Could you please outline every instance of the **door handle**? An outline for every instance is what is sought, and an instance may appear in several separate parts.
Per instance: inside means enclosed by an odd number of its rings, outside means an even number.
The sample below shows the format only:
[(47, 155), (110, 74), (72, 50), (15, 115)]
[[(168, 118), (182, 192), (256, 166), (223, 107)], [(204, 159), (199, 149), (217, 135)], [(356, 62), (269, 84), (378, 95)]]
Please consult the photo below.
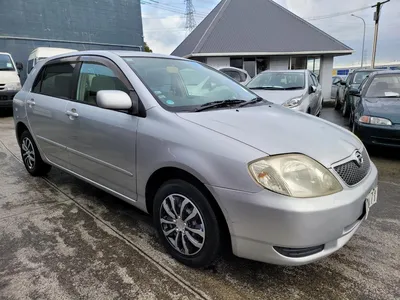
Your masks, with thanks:
[(75, 118), (79, 117), (79, 115), (76, 111), (75, 109), (70, 110), (72, 111), (67, 110), (69, 111), (66, 111), (66, 115), (70, 117)]
[(30, 107), (34, 106), (35, 104), (35, 103), (34, 99), (30, 99), (32, 100), (27, 100), (26, 102), (29, 106)]

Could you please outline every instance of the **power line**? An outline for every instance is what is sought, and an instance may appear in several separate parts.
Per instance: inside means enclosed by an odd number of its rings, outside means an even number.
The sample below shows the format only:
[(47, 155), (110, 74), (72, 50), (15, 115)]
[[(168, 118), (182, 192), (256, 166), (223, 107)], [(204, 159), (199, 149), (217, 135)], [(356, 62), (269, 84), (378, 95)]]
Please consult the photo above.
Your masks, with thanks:
[(318, 16), (313, 17), (305, 18), (305, 20), (310, 21), (320, 20), (325, 19), (336, 17), (344, 15), (348, 15), (352, 13), (367, 9), (371, 7), (372, 6), (367, 6), (365, 7), (364, 7), (347, 11), (337, 13), (333, 14)]

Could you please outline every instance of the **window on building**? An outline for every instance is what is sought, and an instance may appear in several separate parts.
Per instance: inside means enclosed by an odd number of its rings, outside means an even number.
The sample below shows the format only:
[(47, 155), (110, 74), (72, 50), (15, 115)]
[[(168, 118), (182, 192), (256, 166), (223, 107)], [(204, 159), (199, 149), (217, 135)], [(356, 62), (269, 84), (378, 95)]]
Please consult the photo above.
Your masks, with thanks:
[(251, 76), (249, 77), (254, 77), (256, 74), (256, 61), (254, 57), (250, 57), (248, 58), (244, 58), (244, 68), (248, 73)]
[(318, 76), (320, 72), (320, 57), (308, 57), (307, 62), (307, 69), (312, 72)]
[[(47, 66), (44, 71), (43, 77), (41, 81), (39, 93), (48, 96), (66, 99), (70, 99), (71, 97), (72, 77), (75, 66), (75, 64), (69, 63), (61, 63)], [(33, 89), (37, 92), (37, 87)]]
[(307, 67), (307, 57), (291, 57), (291, 69), (293, 70), (306, 69)]
[(197, 61), (202, 63), (206, 63), (207, 62), (205, 57), (195, 57), (191, 58), (192, 60)]
[(230, 60), (230, 66), (238, 68), (243, 69), (243, 59), (241, 56), (240, 58), (236, 57), (231, 57)]
[(103, 65), (92, 63), (83, 63), (80, 72), (78, 84), (77, 95), (77, 100), (84, 102), (89, 104), (96, 105), (96, 100), (97, 92), (101, 90), (119, 90), (128, 93), (129, 91), (118, 77), (114, 73), (111, 69)]
[(264, 71), (268, 69), (269, 69), (269, 58), (258, 58), (256, 59), (257, 65), (257, 74), (259, 74)]

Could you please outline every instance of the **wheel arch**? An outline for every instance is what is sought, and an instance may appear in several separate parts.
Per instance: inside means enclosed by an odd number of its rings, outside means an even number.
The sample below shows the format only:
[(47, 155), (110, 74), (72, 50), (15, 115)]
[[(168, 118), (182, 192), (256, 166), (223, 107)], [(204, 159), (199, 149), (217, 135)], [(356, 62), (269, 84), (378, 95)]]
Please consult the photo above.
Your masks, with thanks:
[(28, 126), (27, 128), (26, 124), (21, 121), (16, 124), (16, 136), (18, 144), (20, 145), (20, 138), (23, 132), (25, 131), (29, 131)]

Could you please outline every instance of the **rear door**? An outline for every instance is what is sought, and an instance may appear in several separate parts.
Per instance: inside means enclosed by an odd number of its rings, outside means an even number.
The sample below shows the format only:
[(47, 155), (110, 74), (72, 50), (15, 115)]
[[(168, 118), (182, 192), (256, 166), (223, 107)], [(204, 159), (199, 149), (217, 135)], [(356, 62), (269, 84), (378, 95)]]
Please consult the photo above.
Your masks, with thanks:
[(73, 76), (74, 69), (76, 65), (76, 58), (69, 58), (49, 62), (41, 69), (33, 84), (32, 88), (26, 99), (26, 108), (28, 120), (33, 135), (39, 147), (50, 162), (58, 165), (67, 168), (69, 164), (68, 154), (66, 150), (69, 136), (69, 131), (66, 113), (66, 108), (68, 103), (72, 96)]
[(70, 101), (66, 108), (72, 127), (68, 137), (72, 142), (70, 149), (70, 162), (72, 171), (121, 195), (130, 199), (136, 199), (136, 174), (135, 170), (136, 146), (136, 135), (139, 118), (126, 111), (118, 111), (106, 109), (97, 106), (96, 99), (97, 92), (101, 90), (120, 90), (129, 94), (134, 93), (131, 84), (117, 66), (106, 58), (92, 56), (82, 57), (77, 76), (77, 85), (75, 101)]

